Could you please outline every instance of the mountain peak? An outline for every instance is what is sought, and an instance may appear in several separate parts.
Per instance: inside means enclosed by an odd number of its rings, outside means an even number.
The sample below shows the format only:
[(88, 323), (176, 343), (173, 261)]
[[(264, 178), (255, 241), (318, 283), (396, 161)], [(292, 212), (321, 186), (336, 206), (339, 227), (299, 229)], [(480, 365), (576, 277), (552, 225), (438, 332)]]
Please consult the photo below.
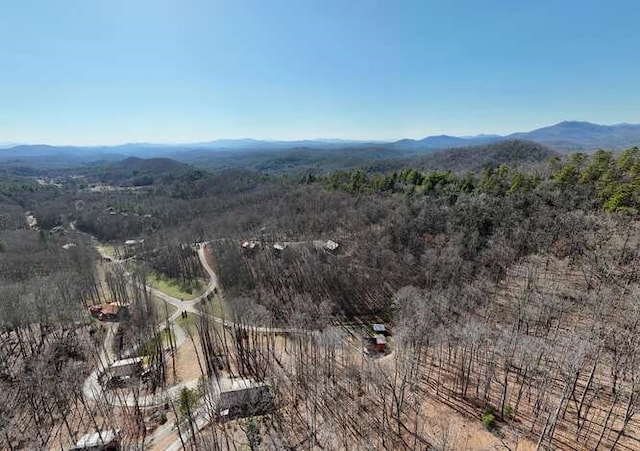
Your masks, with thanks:
[(566, 120), (568, 121), (563, 121), (551, 126), (545, 128), (551, 128), (555, 127), (564, 128), (571, 128), (592, 129), (596, 129), (605, 128), (608, 126), (601, 125), (586, 121), (582, 121), (572, 120), (574, 121)]

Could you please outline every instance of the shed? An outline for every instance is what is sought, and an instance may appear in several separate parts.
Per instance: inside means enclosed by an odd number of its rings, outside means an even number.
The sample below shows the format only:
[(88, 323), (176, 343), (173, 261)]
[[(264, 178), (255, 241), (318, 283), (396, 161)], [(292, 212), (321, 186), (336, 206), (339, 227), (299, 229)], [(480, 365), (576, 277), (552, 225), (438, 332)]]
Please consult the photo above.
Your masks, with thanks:
[(108, 451), (118, 451), (121, 449), (120, 444), (120, 431), (108, 430), (106, 431), (99, 431), (92, 433), (85, 434), (77, 443), (74, 447), (69, 449), (73, 450)]
[(387, 335), (387, 333), (386, 326), (383, 324), (373, 324), (372, 327), (374, 333), (383, 335)]

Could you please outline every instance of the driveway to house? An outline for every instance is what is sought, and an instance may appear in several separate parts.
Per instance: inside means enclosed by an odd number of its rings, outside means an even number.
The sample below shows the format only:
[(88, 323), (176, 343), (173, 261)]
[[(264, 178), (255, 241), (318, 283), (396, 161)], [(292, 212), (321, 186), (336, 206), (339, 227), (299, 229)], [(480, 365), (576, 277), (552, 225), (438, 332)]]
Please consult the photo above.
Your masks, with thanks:
[[(99, 375), (105, 371), (116, 359), (112, 349), (118, 327), (118, 323), (108, 323), (108, 327), (98, 361), (98, 366), (87, 379), (83, 386), (83, 393), (86, 399), (93, 400), (101, 399), (114, 406), (121, 407), (127, 406), (154, 407), (162, 405), (170, 399), (176, 399), (183, 388), (195, 389), (199, 383), (198, 378), (182, 382), (154, 394), (142, 395), (129, 390), (104, 390), (99, 382)], [(186, 301), (173, 297), (157, 289), (147, 285), (140, 285), (144, 289), (165, 302), (175, 307), (176, 311), (167, 320), (163, 320), (159, 326), (160, 331), (170, 326), (175, 335), (176, 349), (180, 347), (186, 340), (186, 335), (184, 331), (175, 321), (185, 312), (208, 318), (226, 327), (247, 327), (246, 323), (241, 325), (199, 310), (196, 305), (205, 300), (218, 288), (218, 278), (206, 259), (205, 248), (208, 242), (194, 244), (201, 264), (209, 277), (210, 281), (205, 291), (200, 295), (192, 300)], [(211, 420), (210, 408), (206, 402), (194, 412), (193, 425), (196, 433), (207, 425)], [(276, 328), (265, 326), (249, 326), (254, 333), (278, 333), (283, 334), (312, 333), (314, 332), (303, 328)], [(165, 425), (159, 429), (147, 439), (146, 443), (157, 442), (167, 437), (175, 431), (175, 425)], [(103, 258), (119, 265), (127, 276), (132, 279), (131, 275), (124, 266), (125, 262), (133, 257), (121, 260), (106, 254), (95, 238), (92, 237), (98, 251)], [(182, 441), (178, 439), (169, 445), (167, 449), (178, 450), (182, 448)], [(124, 357), (131, 356), (137, 348), (132, 348), (123, 353)], [(188, 431), (183, 439), (186, 443), (192, 436)], [(218, 383), (233, 380), (222, 376)]]
[[(162, 404), (168, 399), (178, 396), (183, 387), (192, 388), (197, 387), (198, 379), (183, 382), (175, 385), (163, 391), (150, 395), (140, 395), (132, 392), (126, 393), (122, 390), (104, 391), (99, 381), (99, 377), (116, 359), (112, 349), (118, 327), (118, 323), (107, 323), (107, 331), (98, 360), (98, 367), (89, 375), (83, 386), (83, 394), (86, 399), (93, 400), (102, 399), (115, 406), (127, 406), (154, 407)], [(206, 298), (217, 288), (217, 279), (214, 272), (207, 263), (203, 245), (197, 245), (200, 259), (211, 280), (204, 293), (192, 300), (186, 302), (168, 295), (150, 286), (144, 286), (150, 293), (175, 307), (176, 311), (167, 321), (163, 320), (158, 327), (160, 331), (170, 326), (175, 337), (176, 349), (180, 347), (186, 340), (186, 335), (184, 331), (175, 321), (184, 312), (201, 314), (194, 306)], [(106, 254), (100, 246), (96, 247), (102, 258), (118, 264), (130, 279), (131, 275), (122, 264), (129, 259), (119, 260)], [(136, 347), (123, 352), (124, 358), (135, 353)]]
[[(86, 399), (93, 400), (102, 399), (115, 406), (127, 406), (154, 407), (162, 404), (168, 399), (177, 397), (183, 388), (193, 388), (197, 386), (198, 379), (188, 380), (170, 387), (165, 390), (152, 395), (139, 395), (132, 392), (126, 394), (123, 390), (105, 391), (99, 382), (99, 376), (117, 359), (113, 352), (113, 345), (118, 325), (117, 323), (108, 323), (108, 329), (98, 361), (98, 366), (86, 380), (83, 386), (83, 393)], [(176, 349), (180, 347), (186, 340), (186, 335), (184, 331), (175, 321), (185, 312), (206, 317), (227, 327), (233, 327), (237, 324), (201, 311), (195, 307), (218, 288), (218, 280), (216, 274), (207, 261), (205, 251), (206, 243), (198, 243), (194, 245), (197, 250), (200, 261), (210, 280), (209, 284), (204, 292), (193, 300), (183, 301), (147, 285), (143, 285), (144, 289), (165, 302), (175, 307), (176, 311), (169, 317), (169, 321), (163, 320), (159, 325), (159, 330), (163, 330), (169, 325), (175, 335)], [(302, 332), (302, 329), (290, 328), (273, 328), (261, 326), (256, 326), (251, 329), (259, 333), (291, 333)], [(131, 275), (124, 266), (124, 262), (130, 259), (119, 260), (105, 253), (101, 246), (95, 246), (102, 257), (119, 265), (127, 276), (131, 279)], [(135, 351), (136, 347), (123, 352), (123, 357), (131, 356)]]

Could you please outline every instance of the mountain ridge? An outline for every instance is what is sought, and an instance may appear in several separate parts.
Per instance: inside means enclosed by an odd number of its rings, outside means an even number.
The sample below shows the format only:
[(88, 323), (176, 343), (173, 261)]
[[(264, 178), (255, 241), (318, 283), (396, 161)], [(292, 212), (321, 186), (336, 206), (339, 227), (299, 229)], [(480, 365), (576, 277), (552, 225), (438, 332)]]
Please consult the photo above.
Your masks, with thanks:
[(376, 149), (399, 152), (399, 156), (404, 153), (427, 153), (455, 148), (480, 145), (509, 140), (526, 140), (545, 145), (559, 152), (578, 151), (593, 151), (600, 148), (612, 150), (620, 150), (640, 144), (640, 124), (623, 123), (610, 125), (605, 125), (582, 121), (563, 121), (556, 124), (524, 132), (518, 132), (507, 135), (495, 135), (455, 136), (444, 134), (428, 136), (420, 139), (411, 139), (407, 138), (394, 141), (366, 141), (335, 139), (318, 139), (285, 141), (279, 140), (271, 141), (251, 138), (233, 139), (220, 139), (207, 142), (176, 144), (132, 143), (108, 146), (85, 146), (34, 144), (23, 144), (6, 148), (0, 148), (0, 161), (17, 163), (34, 161), (44, 158), (53, 158), (57, 161), (68, 161), (74, 164), (89, 164), (99, 161), (117, 161), (129, 157), (151, 158), (164, 157), (180, 160), (188, 159), (190, 154), (226, 153), (230, 156), (238, 152), (301, 150)]

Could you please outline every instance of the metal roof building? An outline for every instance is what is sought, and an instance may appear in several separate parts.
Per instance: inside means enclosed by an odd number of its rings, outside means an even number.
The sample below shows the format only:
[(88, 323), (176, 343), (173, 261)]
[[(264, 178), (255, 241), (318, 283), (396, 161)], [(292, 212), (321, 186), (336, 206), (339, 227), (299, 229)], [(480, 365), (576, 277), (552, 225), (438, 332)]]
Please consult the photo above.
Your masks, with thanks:
[(373, 324), (372, 327), (373, 331), (378, 334), (384, 334), (386, 331), (386, 326), (383, 324)]

